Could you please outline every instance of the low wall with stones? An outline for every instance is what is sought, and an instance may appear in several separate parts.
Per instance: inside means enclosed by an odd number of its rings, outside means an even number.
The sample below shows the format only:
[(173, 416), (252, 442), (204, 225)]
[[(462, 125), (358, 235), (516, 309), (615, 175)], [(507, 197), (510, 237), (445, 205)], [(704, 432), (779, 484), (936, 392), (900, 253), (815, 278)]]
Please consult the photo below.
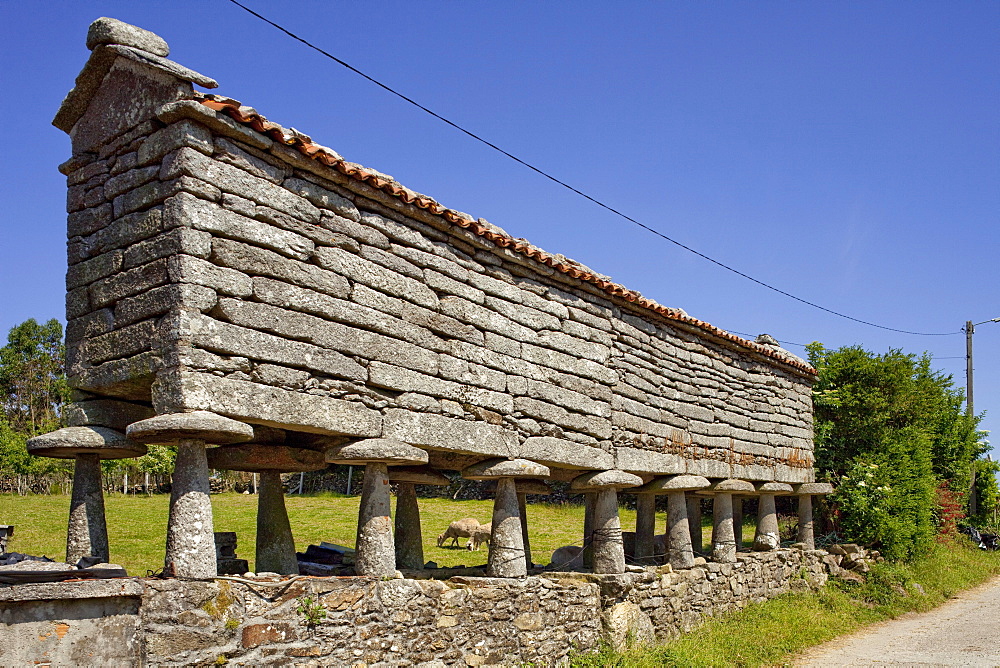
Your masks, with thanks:
[(571, 479), (570, 469), (619, 469), (648, 474), (689, 473), (712, 477), (796, 483), (812, 480), (811, 368), (776, 344), (745, 341), (673, 309), (664, 308), (577, 263), (544, 251), (405, 188), (384, 174), (352, 164), (300, 134), (265, 121), (247, 106), (194, 93), (191, 82), (214, 87), (213, 81), (154, 54), (126, 46), (99, 44), (55, 122), (72, 135), (74, 157), (62, 166), (68, 183), (67, 370), (78, 401), (68, 412), (74, 425), (97, 424), (119, 429), (150, 414), (208, 410), (250, 423), (286, 429), (285, 443), (322, 448), (341, 439), (384, 436), (429, 449), (432, 467), (461, 468), (484, 457), (522, 457), (550, 465), (555, 478)]
[[(234, 581), (122, 580), (0, 587), (0, 665), (50, 661), (55, 664), (129, 663), (133, 665), (208, 664), (212, 663), (398, 666), (555, 665), (573, 653), (594, 649), (602, 638), (619, 645), (629, 637), (639, 642), (661, 641), (698, 625), (706, 616), (725, 613), (784, 593), (818, 587), (825, 582), (831, 562), (826, 552), (785, 549), (772, 552), (741, 554), (735, 564), (706, 564), (674, 573), (667, 567), (620, 575), (551, 573), (522, 580), (468, 577), (437, 580), (346, 578), (304, 578), (271, 584)], [(317, 606), (311, 615), (300, 610), (310, 604)]]

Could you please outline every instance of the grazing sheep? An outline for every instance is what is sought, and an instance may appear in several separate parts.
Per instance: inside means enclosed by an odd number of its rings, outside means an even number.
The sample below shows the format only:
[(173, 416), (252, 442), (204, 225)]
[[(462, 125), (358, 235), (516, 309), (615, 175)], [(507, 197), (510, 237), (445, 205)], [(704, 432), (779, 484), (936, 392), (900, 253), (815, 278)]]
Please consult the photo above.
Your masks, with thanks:
[(468, 550), (478, 550), (483, 543), (489, 545), (491, 539), (492, 523), (485, 524), (481, 524), (473, 530), (466, 546)]
[(463, 519), (452, 522), (446, 531), (438, 536), (437, 541), (438, 547), (442, 547), (445, 541), (450, 538), (452, 542), (451, 546), (458, 546), (458, 538), (468, 538), (472, 536), (472, 531), (480, 525), (479, 521), (473, 518), (463, 518)]
[(550, 562), (550, 567), (555, 569), (564, 570), (572, 570), (582, 568), (583, 562), (582, 554), (584, 549), (580, 546), (568, 545), (556, 549), (552, 554)]

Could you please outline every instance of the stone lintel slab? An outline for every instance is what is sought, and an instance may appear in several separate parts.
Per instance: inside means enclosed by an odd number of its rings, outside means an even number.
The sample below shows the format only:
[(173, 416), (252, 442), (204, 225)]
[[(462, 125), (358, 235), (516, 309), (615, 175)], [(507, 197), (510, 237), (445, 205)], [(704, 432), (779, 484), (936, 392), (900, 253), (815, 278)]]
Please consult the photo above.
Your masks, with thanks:
[(645, 473), (658, 475), (671, 474), (680, 474), (686, 472), (687, 462), (682, 456), (666, 453), (661, 453), (629, 447), (615, 447), (615, 468), (637, 474)]
[(428, 467), (392, 467), (389, 471), (389, 478), (390, 482), (422, 485), (443, 486), (449, 485), (451, 481), (447, 477), (436, 471)]
[(171, 375), (166, 381), (171, 387), (161, 389), (161, 397), (164, 389), (171, 395), (166, 398), (173, 410), (210, 410), (225, 416), (269, 426), (310, 433), (367, 437), (380, 437), (382, 430), (382, 416), (360, 403), (292, 391), (241, 380), (223, 378), (204, 373), (182, 371)]
[(598, 448), (555, 437), (529, 437), (523, 443), (520, 450), (520, 456), (543, 464), (572, 469), (614, 469), (614, 455)]
[(64, 409), (67, 422), (70, 426), (102, 426), (124, 432), (131, 423), (154, 416), (154, 412), (150, 406), (111, 399), (94, 399), (68, 404)]
[(69, 582), (41, 583), (23, 584), (0, 588), (0, 605), (13, 604), (30, 601), (126, 597), (139, 597), (143, 595), (145, 587), (142, 581), (136, 578), (114, 578), (110, 579), (81, 580)]
[(728, 478), (733, 476), (733, 466), (727, 462), (709, 459), (693, 459), (687, 461), (686, 473), (693, 475), (698, 475), (706, 477), (719, 477)]
[(509, 458), (518, 457), (520, 449), (516, 435), (513, 431), (483, 422), (462, 420), (433, 414), (412, 412), (405, 409), (389, 409), (384, 412), (383, 436), (400, 440), (417, 446), (463, 453)]
[(207, 453), (208, 466), (212, 469), (217, 469), (250, 472), (276, 471), (282, 473), (315, 471), (327, 467), (323, 453), (312, 450), (278, 445), (249, 444), (231, 445), (211, 449)]

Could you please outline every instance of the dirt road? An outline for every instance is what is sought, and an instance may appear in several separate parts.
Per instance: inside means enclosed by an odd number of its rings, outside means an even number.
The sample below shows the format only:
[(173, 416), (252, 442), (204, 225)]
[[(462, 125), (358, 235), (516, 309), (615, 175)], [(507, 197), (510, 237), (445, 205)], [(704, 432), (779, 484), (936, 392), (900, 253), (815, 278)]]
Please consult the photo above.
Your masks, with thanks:
[(911, 613), (891, 621), (881, 623), (857, 633), (821, 645), (796, 658), (794, 665), (804, 667), (859, 666), (1000, 666), (1000, 577), (960, 594), (936, 609), (925, 613)]

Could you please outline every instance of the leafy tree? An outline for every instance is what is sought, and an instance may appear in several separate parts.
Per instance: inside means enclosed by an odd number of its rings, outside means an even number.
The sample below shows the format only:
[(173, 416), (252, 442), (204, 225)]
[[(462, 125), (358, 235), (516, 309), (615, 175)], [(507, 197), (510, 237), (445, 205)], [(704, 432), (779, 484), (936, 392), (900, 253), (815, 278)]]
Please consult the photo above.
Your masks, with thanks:
[(9, 330), (7, 346), (0, 348), (0, 407), (11, 428), (18, 433), (33, 435), (58, 427), (61, 407), (68, 397), (68, 390), (64, 375), (65, 349), (62, 340), (63, 333), (61, 324), (53, 318), (41, 326), (35, 319), (29, 319)]
[(962, 392), (954, 387), (951, 377), (931, 369), (929, 355), (917, 356), (893, 349), (880, 356), (853, 345), (832, 351), (815, 342), (808, 347), (809, 360), (820, 372), (814, 395), (817, 468), (838, 488), (832, 499), (838, 528), (850, 538), (869, 544), (879, 544), (889, 558), (910, 558), (927, 550), (934, 535), (935, 488), (943, 480), (964, 500), (971, 484), (973, 468), (984, 449), (976, 429), (979, 419), (964, 414)]

